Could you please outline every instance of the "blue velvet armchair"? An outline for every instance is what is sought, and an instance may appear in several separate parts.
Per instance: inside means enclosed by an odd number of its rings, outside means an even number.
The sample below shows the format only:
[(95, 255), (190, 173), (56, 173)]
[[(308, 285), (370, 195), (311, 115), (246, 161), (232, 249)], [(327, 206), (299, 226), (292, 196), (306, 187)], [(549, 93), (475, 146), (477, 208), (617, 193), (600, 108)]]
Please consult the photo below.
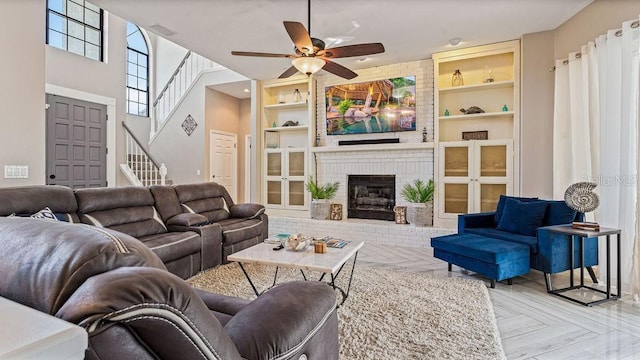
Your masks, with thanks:
[[(502, 195), (496, 212), (479, 213), (458, 215), (458, 234), (476, 234), (481, 236), (524, 244), (530, 247), (530, 267), (544, 273), (548, 291), (553, 290), (549, 275), (571, 269), (570, 244), (569, 236), (550, 231), (549, 227), (555, 225), (569, 224), (573, 221), (583, 221), (584, 214), (573, 211), (567, 207), (564, 201), (559, 201), (532, 199), (524, 199), (524, 201), (546, 202), (546, 206), (542, 220), (541, 226), (535, 227), (533, 232), (524, 235), (522, 231), (516, 232), (505, 231), (499, 222), (509, 208), (504, 206), (508, 197)], [(582, 266), (586, 267), (593, 281), (598, 282), (592, 267), (598, 264), (598, 245), (597, 238), (588, 238), (584, 240), (584, 264), (580, 263), (581, 259), (579, 239), (573, 237), (574, 247), (574, 267), (578, 268)], [(522, 201), (524, 198), (511, 198)], [(524, 217), (518, 214), (518, 220)], [(510, 216), (515, 214), (506, 214)]]

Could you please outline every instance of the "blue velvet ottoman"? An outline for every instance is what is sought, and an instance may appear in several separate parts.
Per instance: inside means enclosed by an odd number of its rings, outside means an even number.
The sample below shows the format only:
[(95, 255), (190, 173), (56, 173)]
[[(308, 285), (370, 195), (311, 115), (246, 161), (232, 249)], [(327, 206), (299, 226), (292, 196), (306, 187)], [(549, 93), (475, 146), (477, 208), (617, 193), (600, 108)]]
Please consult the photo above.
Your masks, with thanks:
[(434, 250), (434, 257), (448, 262), (448, 270), (451, 271), (451, 264), (473, 271), (491, 279), (491, 288), (495, 288), (495, 281), (507, 279), (511, 285), (511, 278), (528, 273), (530, 269), (530, 251), (529, 246), (517, 243), (485, 237), (474, 234), (455, 234), (431, 238), (431, 245)]

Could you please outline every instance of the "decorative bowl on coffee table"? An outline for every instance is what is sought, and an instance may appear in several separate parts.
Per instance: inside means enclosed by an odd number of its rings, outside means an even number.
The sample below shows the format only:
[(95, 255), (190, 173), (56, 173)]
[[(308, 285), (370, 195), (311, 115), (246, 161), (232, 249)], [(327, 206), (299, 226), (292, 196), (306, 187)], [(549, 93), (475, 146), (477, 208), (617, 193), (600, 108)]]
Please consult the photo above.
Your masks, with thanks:
[(293, 234), (284, 242), (284, 246), (287, 251), (293, 251), (300, 252), (304, 251), (308, 249), (312, 242), (312, 237), (301, 235), (303, 234)]

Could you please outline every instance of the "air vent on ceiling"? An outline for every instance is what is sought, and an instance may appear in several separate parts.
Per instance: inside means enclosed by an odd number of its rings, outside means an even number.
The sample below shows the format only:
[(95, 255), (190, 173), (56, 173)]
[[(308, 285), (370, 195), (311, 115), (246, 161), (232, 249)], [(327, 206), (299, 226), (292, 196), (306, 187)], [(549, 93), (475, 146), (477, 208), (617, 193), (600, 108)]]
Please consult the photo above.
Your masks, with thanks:
[(149, 27), (149, 29), (158, 34), (164, 36), (171, 36), (176, 34), (177, 33), (161, 25), (157, 24), (154, 24)]

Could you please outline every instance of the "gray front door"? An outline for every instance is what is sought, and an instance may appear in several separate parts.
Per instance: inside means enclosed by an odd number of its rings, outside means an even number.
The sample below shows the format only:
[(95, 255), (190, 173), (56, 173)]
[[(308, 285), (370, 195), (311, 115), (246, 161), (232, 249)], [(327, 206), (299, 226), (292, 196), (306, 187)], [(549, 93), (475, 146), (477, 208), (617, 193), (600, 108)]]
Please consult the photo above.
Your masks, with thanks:
[(47, 184), (54, 184), (67, 186), (71, 188), (102, 187), (106, 186), (106, 105), (97, 104), (55, 95), (47, 94), (47, 133), (46, 156)]

